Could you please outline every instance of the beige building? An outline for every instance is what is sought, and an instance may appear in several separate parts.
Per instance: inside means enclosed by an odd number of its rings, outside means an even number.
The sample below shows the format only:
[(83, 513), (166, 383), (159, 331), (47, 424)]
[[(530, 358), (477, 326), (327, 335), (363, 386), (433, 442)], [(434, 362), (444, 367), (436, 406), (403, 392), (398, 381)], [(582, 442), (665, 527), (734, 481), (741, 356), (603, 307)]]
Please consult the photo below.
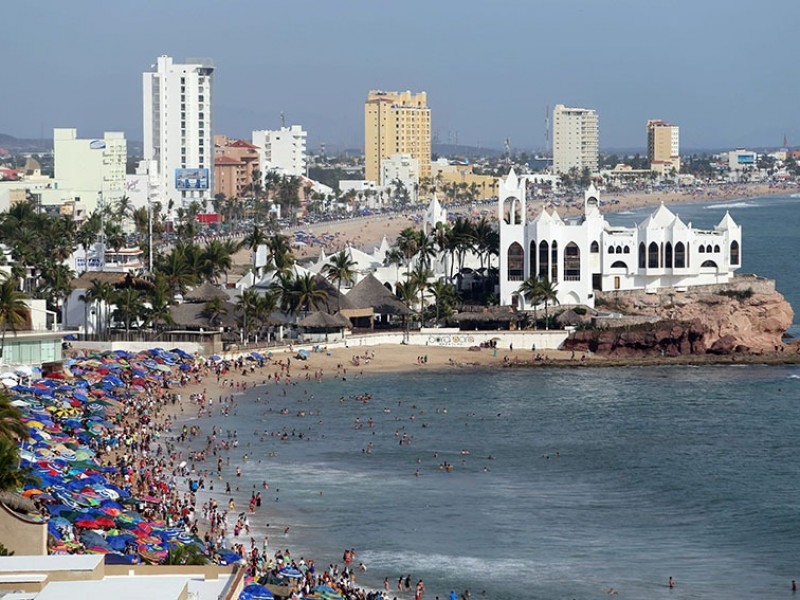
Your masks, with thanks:
[(396, 92), (370, 91), (365, 104), (365, 179), (377, 182), (380, 180), (381, 161), (397, 154), (407, 154), (418, 161), (420, 179), (431, 178), (431, 127), (430, 110), (427, 106), (426, 93), (422, 92), (413, 95), (410, 91), (400, 93)]
[(553, 169), (556, 174), (566, 173), (575, 168), (582, 172), (585, 167), (589, 169), (591, 173), (596, 173), (598, 169), (599, 130), (598, 117), (595, 110), (583, 108), (572, 108), (559, 104), (554, 107), (553, 120)]
[(662, 174), (669, 173), (674, 169), (676, 173), (680, 172), (679, 137), (679, 127), (660, 120), (647, 120), (648, 158), (651, 170)]

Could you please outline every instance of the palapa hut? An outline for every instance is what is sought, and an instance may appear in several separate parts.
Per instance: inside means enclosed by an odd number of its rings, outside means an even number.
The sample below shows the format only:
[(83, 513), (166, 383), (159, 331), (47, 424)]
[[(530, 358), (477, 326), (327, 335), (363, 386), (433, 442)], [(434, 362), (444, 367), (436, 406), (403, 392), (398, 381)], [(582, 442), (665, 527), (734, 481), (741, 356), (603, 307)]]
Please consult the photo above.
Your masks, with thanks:
[(343, 314), (351, 319), (355, 327), (365, 327), (374, 328), (377, 321), (378, 328), (387, 328), (393, 326), (398, 318), (404, 318), (411, 313), (404, 303), (388, 289), (372, 274), (368, 274), (346, 294), (347, 300), (354, 308), (353, 313), (362, 310), (371, 310), (371, 314), (368, 320), (359, 314), (350, 314), (350, 310), (342, 310)]
[(47, 522), (42, 516), (41, 511), (31, 499), (11, 491), (0, 491), (0, 539), (5, 547), (19, 555), (47, 555)]
[(348, 318), (340, 313), (332, 314), (322, 311), (318, 311), (310, 314), (298, 322), (298, 326), (304, 330), (302, 337), (303, 341), (312, 342), (327, 342), (332, 340), (341, 339), (345, 337), (347, 331), (351, 329), (352, 325)]
[(207, 303), (217, 299), (227, 302), (230, 302), (230, 297), (226, 292), (206, 281), (201, 284), (190, 291), (184, 296), (184, 302), (191, 303)]
[(463, 310), (454, 316), (453, 320), (458, 323), (460, 329), (464, 331), (471, 330), (515, 330), (519, 316), (516, 310), (508, 306), (487, 307), (475, 306), (465, 306)]

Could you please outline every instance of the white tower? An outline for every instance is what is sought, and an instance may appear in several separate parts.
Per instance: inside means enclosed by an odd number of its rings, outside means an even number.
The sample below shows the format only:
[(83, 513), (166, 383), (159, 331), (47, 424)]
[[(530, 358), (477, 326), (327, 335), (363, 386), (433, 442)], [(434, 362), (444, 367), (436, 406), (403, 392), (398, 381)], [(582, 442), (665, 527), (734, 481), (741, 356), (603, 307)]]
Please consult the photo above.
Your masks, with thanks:
[(500, 180), (498, 202), (498, 218), (500, 234), (499, 262), (500, 304), (513, 304), (516, 292), (520, 285), (524, 281), (526, 272), (525, 226), (526, 220), (526, 180), (518, 178), (512, 168), (506, 179)]
[(144, 159), (153, 161), (157, 166), (162, 200), (166, 206), (170, 199), (176, 207), (186, 206), (196, 201), (205, 206), (213, 197), (214, 148), (212, 138), (212, 88), (214, 67), (209, 59), (188, 59), (186, 64), (175, 64), (171, 57), (163, 55), (157, 59), (156, 71), (143, 73), (143, 121)]

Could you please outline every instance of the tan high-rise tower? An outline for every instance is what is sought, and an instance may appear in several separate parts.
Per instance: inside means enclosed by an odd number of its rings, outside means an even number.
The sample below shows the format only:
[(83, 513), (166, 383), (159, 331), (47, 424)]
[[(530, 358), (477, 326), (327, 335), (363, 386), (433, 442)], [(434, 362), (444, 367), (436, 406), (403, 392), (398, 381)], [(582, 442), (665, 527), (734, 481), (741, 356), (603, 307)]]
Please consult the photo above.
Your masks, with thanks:
[(386, 159), (395, 154), (407, 154), (418, 160), (420, 179), (431, 177), (431, 131), (430, 110), (427, 106), (425, 91), (412, 95), (411, 91), (401, 92), (370, 91), (365, 104), (365, 179), (378, 182), (380, 178), (381, 160)]
[(679, 127), (660, 120), (647, 120), (648, 144), (648, 158), (651, 170), (664, 174), (668, 173), (674, 169), (676, 173), (680, 172), (679, 135)]

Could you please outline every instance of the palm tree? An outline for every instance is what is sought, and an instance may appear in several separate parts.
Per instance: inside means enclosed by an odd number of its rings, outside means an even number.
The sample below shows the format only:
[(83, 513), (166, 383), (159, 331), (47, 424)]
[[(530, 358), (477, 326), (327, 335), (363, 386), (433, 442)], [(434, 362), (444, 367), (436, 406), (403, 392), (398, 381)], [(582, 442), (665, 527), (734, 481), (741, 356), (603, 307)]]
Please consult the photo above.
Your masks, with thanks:
[(417, 234), (417, 252), (418, 260), (424, 264), (428, 268), (431, 266), (432, 258), (436, 256), (436, 243), (434, 237), (427, 234), (423, 231), (419, 231)]
[(225, 302), (220, 297), (216, 297), (205, 304), (203, 312), (208, 319), (210, 324), (215, 326), (219, 326), (221, 317), (227, 314), (227, 309), (225, 306)]
[(249, 340), (250, 324), (248, 317), (252, 315), (257, 306), (259, 294), (254, 288), (245, 289), (241, 294), (236, 297), (236, 307), (242, 314), (243, 336), (243, 340), (245, 343)]
[(535, 275), (532, 275), (525, 280), (523, 282), (518, 289), (519, 292), (527, 303), (533, 306), (534, 310), (534, 328), (536, 328), (537, 316), (537, 307), (542, 301), (542, 283), (540, 278)]
[(242, 242), (242, 246), (250, 249), (252, 253), (253, 261), (253, 270), (256, 281), (259, 279), (259, 272), (256, 265), (257, 253), (259, 247), (267, 244), (268, 239), (261, 228), (256, 225), (248, 235), (244, 239)]
[(455, 285), (438, 280), (427, 286), (428, 292), (434, 297), (436, 316), (436, 324), (439, 325), (440, 316), (442, 309), (447, 310), (451, 308), (451, 303), (455, 300), (456, 296)]
[(202, 552), (196, 544), (173, 544), (169, 545), (167, 553), (163, 560), (162, 564), (167, 565), (191, 565), (195, 566), (208, 564), (209, 560)]
[(9, 491), (19, 490), (25, 483), (26, 476), (25, 472), (19, 469), (19, 449), (16, 441), (4, 437), (0, 437), (0, 490)]
[(2, 359), (4, 350), (6, 332), (9, 328), (14, 331), (26, 324), (29, 313), (29, 308), (25, 301), (27, 297), (24, 293), (20, 292), (17, 280), (10, 278), (0, 282), (0, 327), (2, 330), (2, 337), (0, 340), (0, 359)]
[(422, 261), (418, 261), (413, 271), (408, 275), (409, 281), (414, 287), (419, 294), (420, 315), (422, 315), (424, 311), (424, 293), (428, 283), (428, 279), (433, 276), (433, 273)]
[(297, 310), (306, 312), (310, 312), (313, 308), (319, 310), (320, 307), (327, 304), (328, 300), (328, 293), (323, 289), (318, 287), (316, 277), (310, 274), (306, 274), (298, 277), (294, 280), (294, 294), (296, 298)]
[(19, 410), (11, 404), (12, 398), (9, 392), (4, 388), (0, 390), (0, 439), (5, 439), (17, 442), (26, 440), (29, 437), (27, 428), (21, 420), (21, 414)]
[(227, 246), (219, 240), (212, 240), (205, 246), (200, 255), (202, 267), (202, 271), (206, 279), (216, 284), (220, 275), (225, 274), (231, 269), (232, 265), (231, 255)]
[(549, 330), (548, 304), (552, 302), (555, 305), (559, 304), (557, 296), (557, 289), (556, 291), (557, 284), (545, 277), (541, 279), (540, 283), (541, 287), (540, 293), (541, 295), (541, 301), (544, 302), (545, 312), (545, 328)]
[(329, 280), (337, 283), (337, 311), (340, 310), (341, 288), (343, 282), (349, 285), (353, 283), (356, 273), (355, 268), (356, 262), (352, 260), (346, 251), (343, 250), (332, 256), (329, 262), (324, 266), (323, 271)]
[(410, 227), (409, 227), (402, 230), (398, 236), (396, 242), (397, 248), (402, 252), (405, 259), (407, 273), (409, 268), (412, 257), (417, 253), (419, 240), (417, 231)]
[(103, 318), (103, 305), (109, 305), (114, 293), (114, 287), (108, 282), (98, 279), (94, 279), (86, 293), (86, 298), (97, 305), (97, 334), (101, 340), (105, 327), (105, 321)]
[(142, 312), (141, 297), (141, 293), (137, 290), (131, 287), (127, 287), (113, 294), (113, 301), (116, 307), (114, 314), (115, 318), (123, 321), (125, 325), (126, 341), (129, 341), (130, 326), (133, 321), (138, 319)]
[(399, 267), (403, 264), (404, 256), (400, 249), (396, 247), (392, 247), (386, 252), (383, 263), (385, 266), (394, 265), (396, 266), (396, 279), (399, 280)]

